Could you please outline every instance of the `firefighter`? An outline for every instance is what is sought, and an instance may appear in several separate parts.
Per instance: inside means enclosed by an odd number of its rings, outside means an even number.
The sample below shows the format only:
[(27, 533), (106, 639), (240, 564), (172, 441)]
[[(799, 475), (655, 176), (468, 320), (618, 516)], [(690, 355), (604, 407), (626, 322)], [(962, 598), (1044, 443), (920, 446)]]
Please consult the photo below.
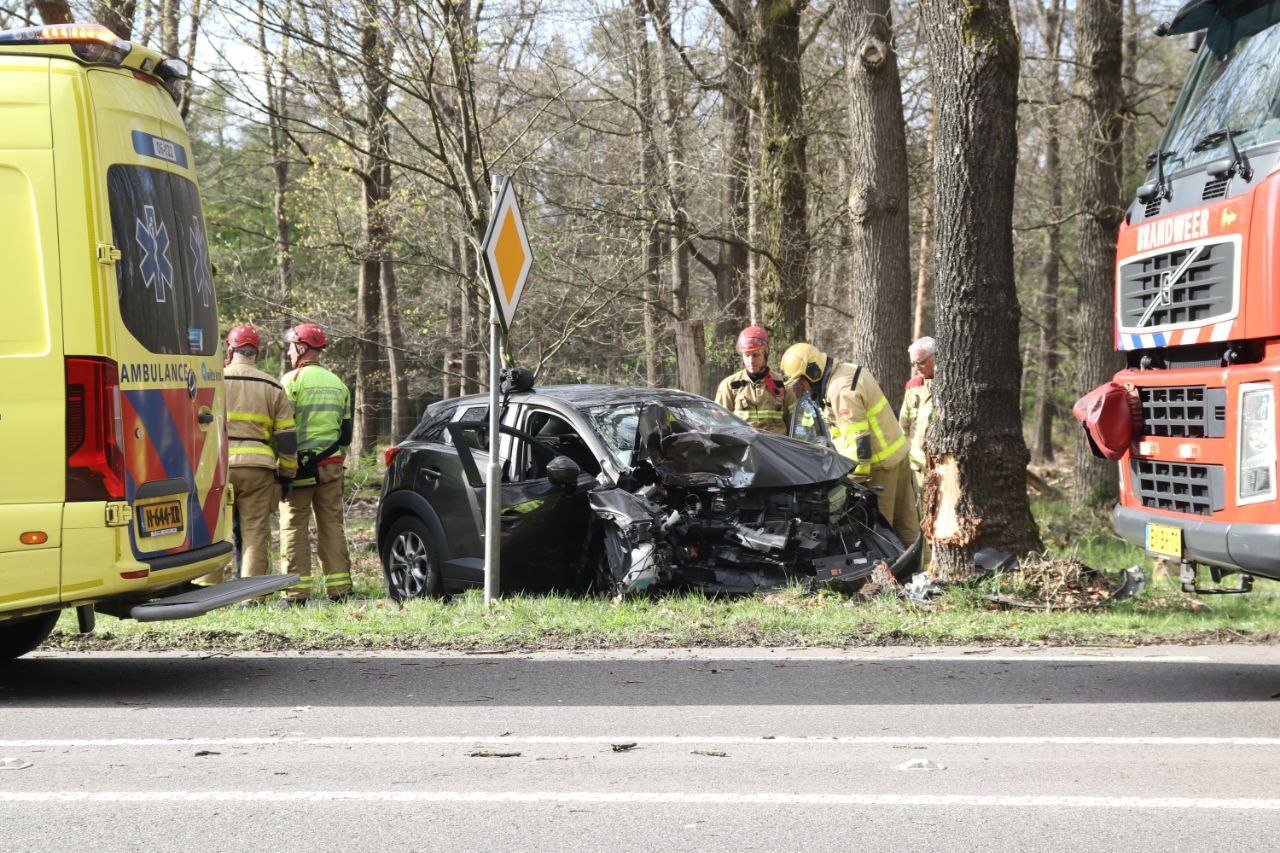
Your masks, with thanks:
[[(255, 366), (262, 342), (258, 333), (252, 326), (238, 325), (231, 329), (226, 338), (227, 359), (224, 370), (227, 418), (229, 476), (235, 499), (233, 510), (237, 565), (241, 576), (260, 576), (268, 573), (270, 522), (282, 492), (288, 494), (296, 471), (296, 442), (294, 418), (291, 405), (278, 381)], [(220, 570), (200, 578), (203, 584), (218, 583), (225, 579), (224, 571)]]
[(855, 461), (854, 479), (875, 488), (880, 511), (905, 546), (912, 545), (920, 533), (906, 440), (875, 377), (863, 367), (850, 363), (838, 363), (808, 343), (796, 343), (785, 352), (780, 364), (787, 386), (808, 394), (821, 405), (835, 450)]
[(737, 339), (736, 350), (742, 355), (743, 369), (725, 378), (720, 384), (715, 395), (715, 402), (727, 409), (758, 430), (784, 435), (788, 434), (795, 396), (792, 390), (784, 386), (780, 377), (772, 373), (768, 365), (769, 339), (765, 329), (753, 325), (743, 329)]
[(285, 602), (298, 603), (310, 597), (314, 582), (309, 534), (310, 518), (315, 515), (319, 558), (324, 574), (325, 595), (335, 601), (349, 597), (351, 589), (351, 563), (344, 532), (342, 495), (345, 451), (352, 438), (352, 413), (350, 393), (343, 382), (318, 362), (327, 339), (321, 326), (308, 323), (295, 326), (286, 334), (287, 356), (294, 369), (283, 376), (284, 389), (293, 405), (297, 422), (298, 470), (292, 493), (281, 507), (282, 550), (288, 571), (300, 575), (299, 583), (285, 591)]
[(931, 387), (934, 370), (936, 343), (934, 338), (925, 336), (913, 342), (908, 349), (911, 364), (912, 376), (906, 385), (904, 399), (899, 415), (899, 424), (907, 438), (910, 462), (917, 494), (923, 494), (923, 481), (925, 465), (924, 444), (925, 435), (933, 410)]

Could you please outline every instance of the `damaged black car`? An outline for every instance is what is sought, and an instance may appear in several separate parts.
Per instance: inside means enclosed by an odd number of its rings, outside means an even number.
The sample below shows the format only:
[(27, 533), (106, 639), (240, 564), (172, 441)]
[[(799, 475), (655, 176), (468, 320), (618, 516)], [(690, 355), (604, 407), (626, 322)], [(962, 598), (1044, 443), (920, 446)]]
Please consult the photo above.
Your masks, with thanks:
[[(796, 583), (852, 591), (860, 587), (880, 564), (903, 582), (919, 569), (920, 542), (903, 546), (878, 511), (875, 492), (848, 479), (853, 463), (819, 443), (757, 432), (712, 401), (677, 390), (581, 385), (520, 389), (504, 395), (500, 418), (502, 591), (590, 591), (615, 595), (657, 590), (698, 589), (711, 593), (747, 593)], [(377, 520), (377, 543), (391, 595), (397, 599), (440, 595), (483, 586), (483, 526), (489, 441), (487, 396), (472, 396), (436, 402), (408, 438), (389, 452)]]

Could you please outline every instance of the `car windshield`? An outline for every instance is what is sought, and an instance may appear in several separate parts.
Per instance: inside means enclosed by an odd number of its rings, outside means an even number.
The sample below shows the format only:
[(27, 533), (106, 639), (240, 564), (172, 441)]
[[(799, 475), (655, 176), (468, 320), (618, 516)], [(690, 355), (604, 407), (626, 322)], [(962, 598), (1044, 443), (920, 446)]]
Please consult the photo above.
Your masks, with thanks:
[[(605, 405), (587, 408), (585, 412), (619, 469), (627, 469), (631, 467), (639, 414), (643, 404), (639, 403)], [(723, 408), (709, 401), (686, 399), (657, 401), (681, 421), (700, 431), (737, 431), (751, 428)]]
[(1280, 25), (1280, 0), (1238, 5), (1230, 18), (1220, 13), (1209, 26), (1205, 44), (1195, 62), (1171, 118), (1163, 143), (1165, 171), (1189, 169), (1230, 155), (1224, 132), (1230, 131), (1238, 148), (1248, 149), (1280, 139)]

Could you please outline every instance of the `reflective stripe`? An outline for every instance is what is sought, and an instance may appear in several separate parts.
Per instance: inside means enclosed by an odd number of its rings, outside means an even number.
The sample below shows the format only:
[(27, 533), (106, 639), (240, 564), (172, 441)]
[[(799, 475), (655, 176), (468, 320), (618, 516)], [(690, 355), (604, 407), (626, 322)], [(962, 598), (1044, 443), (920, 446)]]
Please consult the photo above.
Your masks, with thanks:
[(351, 577), (349, 573), (341, 573), (327, 574), (325, 577), (326, 581), (332, 581), (341, 580), (350, 581)]
[(270, 439), (271, 431), (271, 420), (268, 416), (255, 413), (239, 412), (228, 412), (227, 417), (228, 422), (240, 422), (255, 423), (261, 426), (264, 439)]
[(782, 412), (778, 410), (741, 410), (738, 414), (745, 417), (752, 418), (773, 419), (782, 420)]
[(273, 423), (273, 429), (278, 431), (293, 430), (296, 424), (294, 418), (287, 418), (289, 419), (278, 420)]
[(228, 455), (242, 455), (265, 456), (274, 458), (276, 454), (271, 448), (259, 445), (242, 445), (229, 447)]

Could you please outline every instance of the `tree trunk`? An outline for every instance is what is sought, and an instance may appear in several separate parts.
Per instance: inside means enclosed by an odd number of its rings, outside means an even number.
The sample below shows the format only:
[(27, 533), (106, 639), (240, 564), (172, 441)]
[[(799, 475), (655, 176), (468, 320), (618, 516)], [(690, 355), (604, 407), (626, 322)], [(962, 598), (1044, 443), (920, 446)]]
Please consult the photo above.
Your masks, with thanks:
[(848, 277), (851, 299), (851, 359), (875, 374), (895, 413), (900, 406), (910, 364), (906, 354), (911, 328), (910, 228), (908, 214), (908, 185), (905, 130), (897, 60), (893, 44), (889, 0), (847, 0), (839, 24), (844, 52), (850, 120), (848, 211), (850, 216)]
[(925, 156), (928, 172), (925, 190), (922, 196), (922, 206), (917, 275), (912, 328), (912, 340), (917, 340), (925, 334), (929, 296), (929, 283), (933, 249), (932, 245), (933, 229), (932, 214), (934, 185), (932, 181), (937, 108), (935, 99), (931, 104)]
[(1013, 273), (1012, 219), (1017, 147), (1015, 133), (1019, 55), (1007, 0), (968, 0), (962, 7), (949, 0), (921, 0), (920, 11), (930, 40), (937, 119), (935, 166), (937, 371), (933, 387), (935, 414), (925, 442), (928, 461), (924, 526), (934, 546), (934, 565), (939, 576), (949, 579), (971, 574), (973, 553), (989, 545), (1017, 554), (1040, 548), (1040, 540), (1030, 512), (1025, 483), (1028, 454), (1022, 433), (1019, 400), (1021, 361), (1018, 345), (1020, 318)]
[(1139, 31), (1140, 23), (1135, 0), (1128, 0), (1125, 23), (1125, 37), (1122, 69), (1125, 96), (1124, 111), (1123, 152), (1122, 159), (1124, 171), (1122, 178), (1124, 188), (1132, 191), (1145, 174), (1145, 164), (1136, 157), (1136, 145), (1137, 105), (1141, 97), (1141, 92), (1137, 79), (1137, 63), (1139, 52)]
[(808, 300), (808, 267), (810, 243), (807, 216), (807, 183), (806, 130), (803, 119), (803, 89), (800, 23), (806, 0), (755, 0), (753, 51), (757, 73), (761, 143), (758, 177), (757, 215), (762, 248), (770, 259), (762, 265), (758, 284), (762, 323), (780, 341), (803, 340), (806, 335), (806, 307)]
[(363, 158), (362, 233), (363, 240), (358, 293), (358, 326), (362, 338), (357, 365), (357, 386), (355, 394), (355, 424), (352, 453), (357, 456), (369, 451), (377, 438), (377, 402), (373, 392), (380, 369), (380, 343), (392, 343), (380, 337), (384, 326), (382, 273), (389, 246), (387, 211), (390, 188), (388, 108), (389, 80), (385, 72), (388, 47), (382, 38), (375, 10), (369, 0), (362, 4), (360, 53), (367, 155)]
[(1042, 265), (1041, 323), (1037, 340), (1036, 362), (1039, 369), (1032, 424), (1032, 459), (1039, 463), (1053, 462), (1055, 455), (1053, 425), (1056, 407), (1055, 394), (1058, 388), (1059, 304), (1061, 226), (1056, 223), (1061, 218), (1063, 197), (1060, 155), (1060, 106), (1062, 94), (1059, 60), (1063, 19), (1061, 0), (1052, 0), (1043, 15), (1042, 37), (1048, 52), (1047, 59), (1051, 75), (1046, 98), (1050, 112), (1044, 124), (1045, 144), (1044, 177), (1049, 189), (1049, 203), (1046, 217), (1050, 224), (1046, 230), (1044, 255)]
[[(749, 261), (745, 243), (749, 240), (748, 225), (748, 173), (750, 158), (750, 119), (751, 73), (746, 64), (748, 45), (727, 23), (721, 32), (725, 43), (725, 66), (722, 102), (723, 145), (722, 150), (724, 176), (723, 201), (725, 233), (739, 243), (721, 242), (719, 249), (716, 278), (717, 320), (715, 324), (716, 355), (731, 354), (737, 334), (747, 323), (747, 312)], [(745, 0), (734, 0), (735, 15), (744, 20), (750, 12)]]
[[(670, 16), (669, 0), (648, 0), (658, 38), (656, 48), (658, 84), (662, 94), (660, 118), (665, 130), (664, 197), (668, 223), (668, 249), (671, 267), (671, 289), (673, 320), (678, 323), (688, 319), (690, 296), (690, 264), (688, 211), (686, 207), (687, 193), (685, 142), (685, 131), (682, 113), (684, 108), (681, 86), (670, 44), (673, 38)], [(678, 365), (678, 373), (683, 375), (685, 368)]]
[(380, 275), (382, 306), (382, 330), (386, 345), (391, 401), (391, 442), (397, 442), (407, 435), (413, 426), (410, 408), (408, 380), (405, 362), (404, 341), (400, 318), (394, 261), (388, 257), (382, 260)]
[[(91, 4), (91, 18), (109, 29), (122, 39), (127, 40), (131, 38), (136, 7), (136, 0), (95, 0)], [(55, 5), (67, 5), (65, 4), (51, 4)]]
[[(47, 25), (73, 23), (74, 19), (69, 7), (69, 3), (64, 0), (37, 0), (34, 5), (42, 22)], [(97, 9), (95, 8), (94, 15), (96, 20)]]
[[(266, 96), (268, 140), (272, 174), (274, 232), (273, 237), (279, 302), (283, 310), (289, 310), (292, 302), (292, 245), (287, 203), (289, 172), (289, 161), (286, 154), (285, 124), (288, 119), (288, 82), (291, 3), (286, 3), (281, 29), (282, 48), (278, 61), (270, 52), (266, 31), (266, 3), (260, 0), (257, 7), (259, 48), (262, 59)], [(278, 85), (276, 78), (277, 64), (282, 80)]]
[[(358, 457), (369, 451), (376, 439), (376, 396), (373, 392), (379, 368), (380, 265), (376, 259), (365, 257), (360, 261), (357, 288), (357, 310), (356, 325), (358, 333), (356, 375), (353, 404), (353, 436), (350, 448), (351, 455)], [(364, 242), (367, 247), (371, 231), (370, 212), (376, 204), (368, 187), (370, 182), (366, 180), (363, 195), (362, 227)]]
[[(202, 0), (192, 0), (189, 15), (189, 28), (184, 51), (184, 59), (189, 69), (194, 67), (196, 50), (203, 16), (203, 7)], [(183, 119), (187, 118), (191, 104), (192, 85), (190, 79), (175, 83), (178, 87), (178, 110)]]
[(487, 312), (482, 312), (479, 285), (481, 267), (478, 260), (475, 247), (468, 242), (464, 255), (467, 260), (465, 281), (463, 287), (462, 321), (463, 325), (462, 371), (463, 375), (462, 394), (478, 394), (482, 389), (481, 365), (481, 351), (484, 345), (481, 331), (482, 325), (487, 319)]
[(160, 52), (167, 57), (178, 57), (179, 43), (180, 0), (162, 0), (160, 12)]
[(685, 391), (703, 396), (707, 390), (704, 386), (705, 342), (703, 321), (686, 320), (677, 322), (675, 328), (675, 338), (678, 376), (677, 387)]
[(660, 157), (654, 131), (654, 86), (647, 23), (647, 10), (644, 0), (631, 0), (635, 92), (634, 96), (641, 144), (641, 166), (642, 220), (645, 224), (643, 237), (645, 272), (642, 289), (644, 338), (644, 355), (646, 382), (649, 387), (657, 387), (661, 380), (657, 350), (660, 324), (659, 310), (661, 287), (662, 232), (657, 220), (661, 202), (659, 166)]
[[(1076, 11), (1076, 57), (1080, 65), (1077, 79), (1084, 120), (1080, 136), (1084, 147), (1081, 166), (1076, 177), (1082, 212), (1079, 229), (1077, 391), (1082, 394), (1109, 380), (1120, 364), (1114, 348), (1113, 317), (1115, 236), (1124, 210), (1121, 184), (1122, 170), (1123, 92), (1121, 79), (1123, 18), (1121, 0), (1078, 0)], [(1083, 431), (1077, 431), (1077, 455), (1072, 500), (1080, 506), (1114, 501), (1118, 485), (1116, 465), (1091, 455)]]
[(446, 400), (462, 394), (461, 375), (462, 369), (460, 348), (462, 337), (462, 296), (460, 282), (463, 281), (464, 257), (468, 250), (464, 238), (460, 236), (451, 242), (452, 266), (458, 276), (449, 278), (446, 288), (446, 329), (445, 352), (443, 359), (442, 395)]

